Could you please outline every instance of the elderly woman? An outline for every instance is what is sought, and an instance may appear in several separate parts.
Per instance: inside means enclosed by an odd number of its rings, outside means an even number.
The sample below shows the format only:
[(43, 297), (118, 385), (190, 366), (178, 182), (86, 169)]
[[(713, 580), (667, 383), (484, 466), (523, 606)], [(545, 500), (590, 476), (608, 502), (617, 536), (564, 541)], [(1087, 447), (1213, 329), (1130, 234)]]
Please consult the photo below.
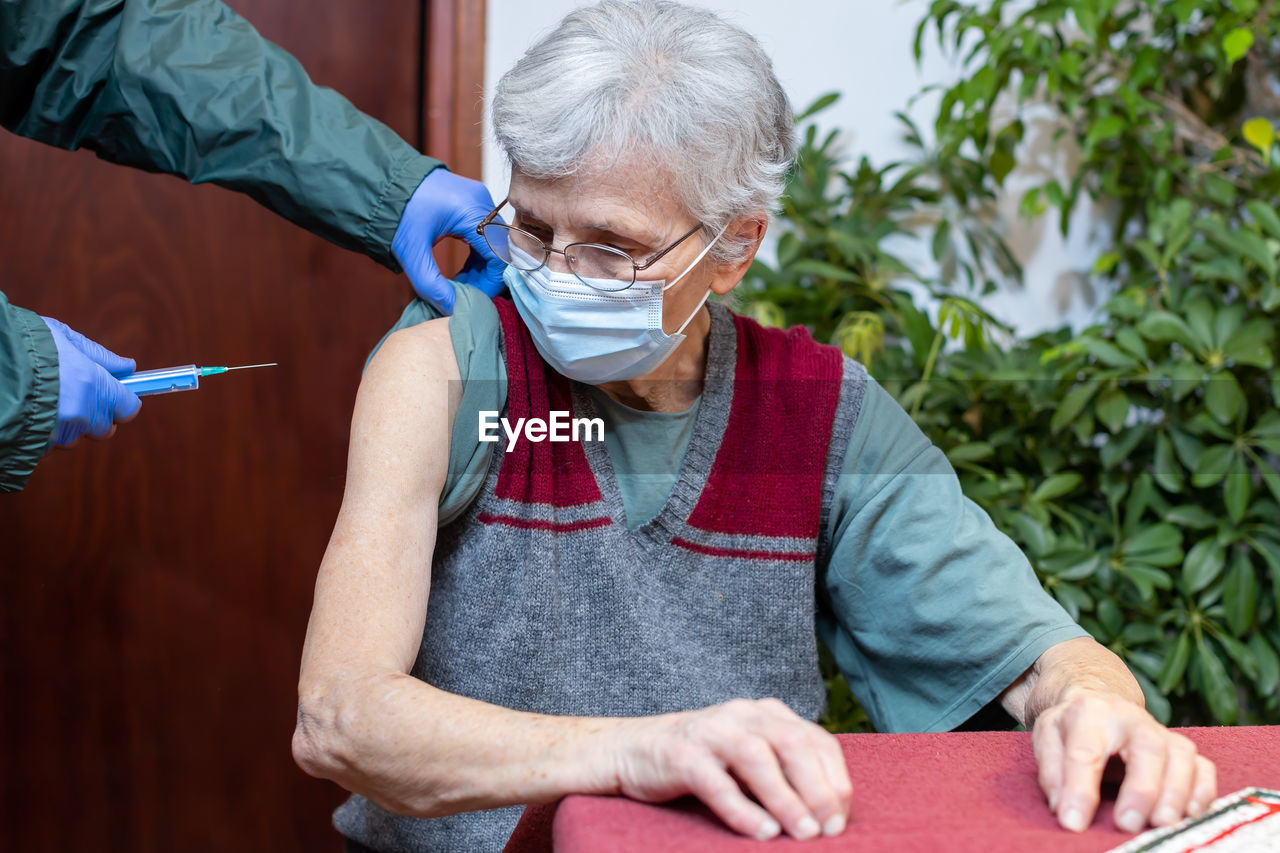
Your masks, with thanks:
[[(1093, 818), (1106, 759), (1118, 753), (1128, 765), (1115, 813), (1122, 829), (1171, 823), (1206, 806), (1216, 791), (1213, 766), (1147, 714), (1135, 678), (1042, 592), (1025, 558), (961, 492), (945, 458), (859, 365), (800, 330), (767, 330), (706, 298), (730, 293), (751, 263), (794, 153), (791, 113), (768, 59), (751, 37), (706, 11), (654, 0), (606, 2), (572, 13), (502, 77), (492, 104), (494, 128), (513, 165), (509, 197), (481, 228), (507, 267), (510, 302), (460, 287), (454, 316), (430, 320), (416, 303), (371, 361), (355, 404), (346, 495), (319, 577), (303, 661), (294, 754), (302, 768), (354, 792), (334, 818), (352, 850), (499, 850), (519, 817), (520, 806), (582, 791), (660, 801), (692, 793), (737, 832), (761, 838), (842, 833), (852, 786), (835, 739), (815, 724), (825, 698), (814, 646), (817, 629), (880, 730), (950, 730), (995, 701), (1033, 731), (1042, 789), (1064, 828), (1082, 830)], [(597, 420), (600, 430), (555, 431), (556, 418)]]

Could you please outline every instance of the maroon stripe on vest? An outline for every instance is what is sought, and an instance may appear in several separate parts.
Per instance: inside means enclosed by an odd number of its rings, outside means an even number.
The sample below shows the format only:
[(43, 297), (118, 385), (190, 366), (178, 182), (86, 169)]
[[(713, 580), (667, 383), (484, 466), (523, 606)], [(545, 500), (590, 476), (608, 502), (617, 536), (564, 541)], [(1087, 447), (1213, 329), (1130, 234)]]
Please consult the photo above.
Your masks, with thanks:
[(813, 538), (819, 534), (822, 483), (831, 431), (839, 398), (843, 357), (837, 348), (816, 343), (803, 326), (785, 330), (766, 328), (749, 319), (733, 315), (738, 339), (733, 399), (724, 438), (712, 464), (708, 480), (688, 521), (690, 526), (714, 533)]
[[(580, 442), (533, 442), (520, 437), (511, 450), (504, 453), (495, 489), (496, 497), (524, 503), (566, 507), (582, 505), (601, 500), (602, 496)], [(509, 299), (495, 298), (504, 340), (508, 381), (507, 418), (513, 423), (519, 418), (537, 417), (549, 422), (551, 410), (573, 412), (569, 380), (548, 368), (537, 351), (514, 305)]]
[(557, 532), (573, 532), (607, 526), (613, 522), (609, 517), (601, 517), (570, 522), (558, 522), (535, 519), (528, 519), (482, 512), (475, 516), (480, 522), (489, 525), (495, 524), (524, 529), (536, 529)]
[(671, 540), (672, 544), (690, 551), (711, 556), (729, 557), (745, 559), (777, 560), (806, 562), (811, 561), (815, 558), (815, 551), (801, 552), (784, 552), (754, 549), (744, 549), (709, 546), (696, 543), (679, 536), (675, 536)]

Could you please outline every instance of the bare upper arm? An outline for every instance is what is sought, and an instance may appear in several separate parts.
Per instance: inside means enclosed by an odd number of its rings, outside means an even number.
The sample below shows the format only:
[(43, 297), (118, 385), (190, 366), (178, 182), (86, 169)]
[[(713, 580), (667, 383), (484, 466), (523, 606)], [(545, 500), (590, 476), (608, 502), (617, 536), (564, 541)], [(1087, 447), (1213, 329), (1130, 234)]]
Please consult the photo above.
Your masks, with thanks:
[(322, 685), (337, 671), (349, 676), (392, 669), (407, 673), (416, 655), (424, 627), (439, 502), (447, 473), (451, 427), (462, 389), (446, 317), (396, 332), (388, 338), (369, 365), (359, 389), (352, 420), (346, 485), (342, 505), (319, 572), (303, 658), (302, 685)]

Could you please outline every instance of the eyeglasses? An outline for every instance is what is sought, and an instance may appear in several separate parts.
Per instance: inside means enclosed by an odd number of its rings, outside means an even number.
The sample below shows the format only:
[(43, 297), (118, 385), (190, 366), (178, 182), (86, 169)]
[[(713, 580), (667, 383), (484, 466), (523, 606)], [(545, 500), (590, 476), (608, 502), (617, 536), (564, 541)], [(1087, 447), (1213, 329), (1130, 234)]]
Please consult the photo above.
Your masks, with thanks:
[(501, 209), (508, 204), (505, 198), (476, 228), (499, 259), (521, 271), (534, 271), (545, 265), (553, 252), (562, 255), (570, 272), (580, 281), (591, 288), (606, 292), (617, 292), (627, 289), (635, 283), (638, 273), (651, 266), (703, 227), (698, 225), (641, 264), (627, 253), (615, 247), (594, 243), (571, 243), (562, 250), (554, 248), (539, 238), (523, 230), (495, 221)]

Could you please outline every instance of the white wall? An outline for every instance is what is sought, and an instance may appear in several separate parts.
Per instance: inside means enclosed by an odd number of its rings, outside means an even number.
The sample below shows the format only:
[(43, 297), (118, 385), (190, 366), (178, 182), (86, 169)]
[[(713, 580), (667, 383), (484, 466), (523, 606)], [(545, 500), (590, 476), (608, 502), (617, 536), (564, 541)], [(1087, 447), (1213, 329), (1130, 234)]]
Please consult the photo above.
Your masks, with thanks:
[[(721, 0), (689, 0), (716, 10), (757, 37), (773, 58), (776, 72), (797, 111), (827, 91), (841, 91), (841, 101), (820, 115), (821, 126), (843, 130), (847, 150), (854, 158), (866, 154), (878, 166), (908, 155), (893, 112), (907, 109), (908, 100), (927, 84), (952, 81), (958, 73), (940, 51), (930, 28), (921, 69), (917, 69), (910, 51), (916, 24), (928, 8), (928, 0), (846, 0)], [(1016, 220), (1017, 197), (1000, 205), (1026, 270), (1026, 288), (1006, 288), (984, 300), (989, 310), (1025, 332), (1056, 326), (1065, 320), (1079, 325), (1092, 315), (1088, 286), (1070, 273), (1089, 270), (1100, 249), (1090, 238), (1090, 209), (1081, 204), (1067, 245), (1056, 238), (1056, 227), (1031, 229)], [(538, 36), (552, 27), (567, 11), (581, 4), (578, 0), (488, 0), (485, 90), (489, 94), (497, 80)], [(505, 195), (508, 176), (504, 161), (485, 128), (484, 178), (496, 200)], [(931, 123), (936, 98), (926, 98), (910, 111), (923, 130)]]

